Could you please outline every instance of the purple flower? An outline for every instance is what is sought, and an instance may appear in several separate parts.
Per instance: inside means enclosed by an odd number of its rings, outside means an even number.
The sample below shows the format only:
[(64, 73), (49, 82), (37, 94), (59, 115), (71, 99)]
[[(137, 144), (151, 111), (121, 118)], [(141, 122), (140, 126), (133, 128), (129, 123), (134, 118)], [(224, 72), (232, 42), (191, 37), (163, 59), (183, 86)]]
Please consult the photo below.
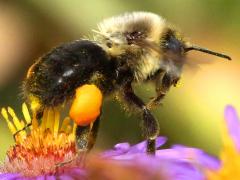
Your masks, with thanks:
[[(115, 145), (114, 149), (106, 152), (102, 154), (104, 158), (108, 158), (122, 164), (145, 167), (145, 171), (156, 172), (160, 172), (164, 175), (166, 179), (171, 179), (178, 180), (182, 179), (187, 180), (194, 179), (198, 180), (205, 179), (205, 173), (206, 169), (218, 169), (220, 165), (217, 159), (208, 155), (201, 150), (194, 148), (185, 147), (180, 145), (174, 146), (169, 149), (165, 149), (157, 150), (155, 156), (151, 156), (146, 154), (146, 141), (130, 147), (129, 143), (123, 143)], [(159, 148), (167, 139), (163, 137), (158, 137), (157, 139), (156, 148)]]

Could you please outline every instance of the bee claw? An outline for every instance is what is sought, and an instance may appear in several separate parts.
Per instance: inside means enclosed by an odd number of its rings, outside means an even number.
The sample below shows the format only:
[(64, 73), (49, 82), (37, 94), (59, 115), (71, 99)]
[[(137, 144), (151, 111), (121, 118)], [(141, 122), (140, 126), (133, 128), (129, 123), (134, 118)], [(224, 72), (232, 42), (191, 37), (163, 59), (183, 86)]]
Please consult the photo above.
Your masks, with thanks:
[(71, 159), (66, 161), (60, 162), (55, 164), (55, 169), (61, 168), (62, 167), (66, 165), (74, 162), (78, 163), (79, 162), (84, 164), (85, 159), (87, 152), (88, 151), (82, 150), (78, 150), (77, 154)]
[(69, 164), (75, 160), (75, 158), (71, 159), (70, 160), (58, 163), (55, 164), (55, 168), (58, 169), (56, 168), (60, 168), (66, 165), (67, 164)]

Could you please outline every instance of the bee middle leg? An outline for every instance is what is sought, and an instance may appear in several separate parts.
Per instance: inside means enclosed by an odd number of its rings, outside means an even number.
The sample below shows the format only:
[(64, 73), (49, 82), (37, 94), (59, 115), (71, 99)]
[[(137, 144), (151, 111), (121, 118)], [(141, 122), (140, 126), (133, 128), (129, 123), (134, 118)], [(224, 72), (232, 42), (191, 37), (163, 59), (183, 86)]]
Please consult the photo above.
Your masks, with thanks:
[(142, 113), (143, 123), (143, 133), (147, 140), (147, 153), (151, 154), (155, 154), (155, 141), (159, 133), (159, 125), (158, 121), (154, 118), (150, 111), (142, 100), (136, 95), (135, 94), (132, 88), (131, 84), (127, 84), (124, 88), (124, 96), (125, 100), (129, 102), (130, 104), (134, 104)]

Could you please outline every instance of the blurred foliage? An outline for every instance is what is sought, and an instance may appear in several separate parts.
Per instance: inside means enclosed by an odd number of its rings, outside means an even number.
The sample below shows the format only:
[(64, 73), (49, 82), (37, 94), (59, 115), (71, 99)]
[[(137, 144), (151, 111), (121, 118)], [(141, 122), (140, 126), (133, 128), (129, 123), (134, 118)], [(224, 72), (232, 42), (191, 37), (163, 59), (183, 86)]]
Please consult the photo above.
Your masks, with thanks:
[[(234, 61), (228, 62), (218, 58), (198, 53), (193, 53), (188, 56), (191, 61), (201, 61), (200, 68), (190, 66), (185, 68), (182, 79), (183, 85), (178, 88), (172, 88), (161, 106), (154, 111), (155, 116), (159, 119), (161, 127), (161, 135), (169, 137), (168, 145), (178, 143), (202, 148), (211, 154), (218, 154), (221, 143), (219, 133), (223, 118), (223, 111), (226, 104), (231, 103), (240, 110), (240, 78), (239, 43), (240, 19), (240, 1), (234, 0), (230, 1), (224, 0), (204, 0), (200, 1), (190, 0), (154, 0), (150, 1), (124, 0), (90, 0), (86, 1), (80, 0), (72, 0), (66, 1), (62, 0), (40, 1), (27, 0), (23, 1), (0, 1), (0, 26), (6, 29), (0, 28), (0, 81), (0, 106), (13, 106), (20, 114), (20, 106), (22, 101), (19, 95), (21, 82), (26, 73), (27, 69), (34, 60), (53, 47), (64, 42), (79, 39), (85, 35), (91, 35), (91, 29), (95, 29), (98, 22), (107, 17), (133, 11), (148, 11), (156, 13), (164, 17), (170, 22), (176, 25), (194, 43), (231, 55)], [(134, 143), (142, 139), (138, 117), (127, 115), (115, 100), (105, 101), (102, 122), (96, 148), (107, 148), (118, 142), (127, 141)], [(13, 141), (5, 123), (1, 119), (0, 124), (1, 133), (0, 138), (1, 147), (0, 156), (2, 159), (8, 147)], [(137, 93), (146, 100), (155, 94), (151, 84), (137, 86)]]

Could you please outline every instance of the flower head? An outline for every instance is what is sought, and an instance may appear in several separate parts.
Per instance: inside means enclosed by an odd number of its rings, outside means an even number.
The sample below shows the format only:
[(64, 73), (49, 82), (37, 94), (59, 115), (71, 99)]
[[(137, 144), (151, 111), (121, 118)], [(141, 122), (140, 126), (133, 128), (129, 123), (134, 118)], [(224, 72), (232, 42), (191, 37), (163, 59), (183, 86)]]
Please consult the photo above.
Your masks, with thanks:
[[(208, 155), (199, 149), (176, 145), (169, 149), (159, 149), (166, 141), (166, 137), (158, 137), (156, 141), (156, 156), (146, 154), (147, 145), (146, 141), (140, 143), (132, 146), (128, 143), (122, 143), (115, 145), (113, 149), (97, 154), (79, 154), (76, 149), (74, 132), (75, 130), (75, 125), (72, 125), (69, 117), (65, 118), (60, 127), (60, 112), (58, 108), (45, 109), (41, 123), (38, 123), (36, 119), (31, 117), (27, 107), (24, 103), (22, 109), (24, 117), (24, 121), (19, 119), (11, 108), (2, 108), (2, 114), (13, 134), (18, 133), (15, 137), (15, 145), (10, 148), (7, 153), (7, 157), (0, 170), (0, 178), (15, 179), (72, 179), (149, 179), (182, 179), (186, 180), (190, 179), (201, 180), (205, 178), (205, 173), (207, 169), (215, 169), (219, 168), (219, 161)], [(33, 122), (29, 130), (22, 130), (29, 122)], [(64, 163), (64, 165), (60, 167), (56, 165)], [(64, 162), (70, 162), (65, 164)]]
[[(17, 173), (21, 172), (22, 175), (27, 176), (38, 176), (44, 174), (54, 174), (56, 171), (56, 164), (74, 159), (76, 152), (74, 137), (74, 127), (71, 123), (69, 118), (65, 118), (62, 123), (61, 127), (59, 127), (60, 121), (60, 111), (56, 108), (50, 109), (46, 109), (44, 112), (41, 124), (38, 124), (37, 120), (31, 117), (26, 104), (23, 104), (22, 109), (24, 119), (22, 120), (19, 119), (12, 108), (8, 107), (7, 109), (3, 108), (2, 110), (2, 114), (7, 123), (12, 134), (16, 134), (15, 137), (15, 145), (9, 148), (7, 152), (7, 157), (1, 169), (2, 172), (13, 173)], [(23, 128), (32, 123), (29, 130)], [(73, 164), (68, 164), (69, 166), (73, 166)]]

